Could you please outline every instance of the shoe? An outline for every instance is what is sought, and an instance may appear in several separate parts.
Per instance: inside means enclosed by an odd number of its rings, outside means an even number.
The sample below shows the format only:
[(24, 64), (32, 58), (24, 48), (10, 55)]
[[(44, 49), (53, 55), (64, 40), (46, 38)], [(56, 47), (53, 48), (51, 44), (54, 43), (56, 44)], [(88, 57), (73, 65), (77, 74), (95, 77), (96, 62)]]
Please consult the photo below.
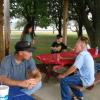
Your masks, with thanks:
[(74, 96), (73, 95), (72, 100), (83, 100), (85, 98), (83, 97), (78, 97)]
[(75, 95), (74, 97), (73, 95), (72, 100), (78, 100), (78, 99)]
[(78, 97), (78, 100), (83, 100), (85, 98), (83, 97)]

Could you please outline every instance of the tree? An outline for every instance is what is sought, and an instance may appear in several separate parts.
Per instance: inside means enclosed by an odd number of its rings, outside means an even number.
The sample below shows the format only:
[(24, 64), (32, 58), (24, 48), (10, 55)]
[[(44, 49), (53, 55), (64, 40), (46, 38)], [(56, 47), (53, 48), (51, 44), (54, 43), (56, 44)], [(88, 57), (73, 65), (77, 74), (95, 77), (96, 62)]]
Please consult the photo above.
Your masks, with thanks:
[(76, 23), (77, 27), (76, 25), (77, 28), (77, 32), (78, 36), (79, 37), (83, 36), (83, 31), (82, 30), (83, 26), (83, 22), (82, 17), (83, 16), (81, 12), (83, 8), (82, 5), (81, 5), (76, 1), (78, 0), (70, 0), (69, 3), (69, 20), (76, 20), (77, 25)]
[(94, 0), (94, 9), (95, 7), (94, 16), (94, 20), (95, 34), (95, 46), (99, 46), (100, 48), (100, 0)]
[[(10, 11), (12, 17), (22, 18), (26, 19), (27, 23), (32, 23), (33, 27), (33, 33), (35, 33), (35, 29), (36, 25), (42, 25), (43, 26), (44, 25), (45, 26), (49, 24), (46, 24), (50, 22), (49, 21), (47, 18), (48, 16), (48, 14), (46, 10), (47, 8), (47, 0), (11, 0), (11, 7), (10, 5), (11, 9), (11, 13)], [(46, 22), (45, 21), (46, 25), (43, 23), (43, 21), (44, 19), (42, 18), (46, 18), (47, 19)]]
[[(100, 31), (100, 24), (99, 26), (100, 20), (99, 21), (100, 15), (100, 8), (99, 6), (100, 2), (97, 0), (71, 0), (72, 4), (74, 5), (73, 8), (75, 12), (74, 13), (75, 16), (71, 18), (73, 19), (76, 19), (79, 24), (81, 30), (82, 26), (83, 26), (85, 27), (90, 40), (91, 46), (93, 47), (100, 46), (99, 41), (100, 43), (100, 37), (99, 39), (100, 35), (99, 33)], [(91, 14), (91, 18), (89, 18), (89, 14)], [(72, 12), (72, 9), (71, 10)], [(78, 19), (80, 20), (77, 20)], [(80, 32), (81, 34), (81, 31)]]
[[(98, 23), (100, 22), (98, 22), (99, 20), (97, 19), (100, 19), (96, 16), (99, 16), (99, 13), (98, 13), (100, 9), (98, 5), (97, 7), (98, 3), (100, 4), (100, 2), (98, 2), (94, 0), (84, 0), (86, 1), (80, 0), (82, 2), (78, 2), (82, 5), (83, 3), (83, 10), (81, 12), (83, 16), (82, 15), (83, 24), (85, 27), (91, 43), (92, 48), (93, 47), (100, 46), (99, 42), (100, 40), (99, 35), (100, 37), (99, 33), (100, 31), (98, 31), (100, 27)], [(91, 13), (92, 17), (90, 19), (89, 17), (89, 13)]]
[(55, 23), (56, 27), (57, 31), (58, 29), (58, 34), (62, 34), (62, 32), (60, 31), (62, 31), (63, 17), (63, 0), (48, 0), (48, 11), (50, 15), (50, 17), (52, 21), (52, 23)]

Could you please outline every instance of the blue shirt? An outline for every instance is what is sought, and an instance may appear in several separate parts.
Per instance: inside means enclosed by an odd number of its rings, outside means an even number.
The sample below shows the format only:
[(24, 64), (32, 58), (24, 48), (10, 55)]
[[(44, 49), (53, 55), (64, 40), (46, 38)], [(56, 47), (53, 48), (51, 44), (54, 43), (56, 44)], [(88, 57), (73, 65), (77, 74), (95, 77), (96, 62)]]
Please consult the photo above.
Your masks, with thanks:
[(11, 79), (16, 80), (25, 80), (26, 79), (26, 75), (29, 70), (33, 70), (37, 67), (36, 66), (34, 61), (31, 57), (30, 60), (24, 60), (19, 64), (17, 64), (15, 60), (15, 56), (13, 55), (9, 55), (7, 56), (1, 61), (0, 72), (0, 76), (5, 76)]
[(76, 58), (75, 62), (73, 66), (77, 68), (79, 71), (80, 77), (83, 83), (83, 86), (89, 86), (93, 84), (95, 79), (94, 74), (95, 73), (94, 68), (94, 61), (90, 53), (85, 49), (81, 52), (80, 52)]

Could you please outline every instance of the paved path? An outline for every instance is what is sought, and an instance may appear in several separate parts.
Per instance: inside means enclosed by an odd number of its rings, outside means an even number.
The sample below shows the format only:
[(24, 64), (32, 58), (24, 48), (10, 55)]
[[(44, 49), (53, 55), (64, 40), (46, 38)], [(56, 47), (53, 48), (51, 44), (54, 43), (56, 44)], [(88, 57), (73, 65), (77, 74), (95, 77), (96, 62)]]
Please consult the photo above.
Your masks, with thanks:
[[(43, 86), (40, 90), (35, 93), (37, 95), (43, 99), (44, 100), (61, 100), (60, 95), (60, 91), (59, 84), (56, 82), (49, 82), (48, 84)], [(85, 99), (83, 100), (100, 100), (100, 84), (99, 84), (95, 86), (93, 90), (90, 91), (86, 90), (84, 91), (85, 97)]]

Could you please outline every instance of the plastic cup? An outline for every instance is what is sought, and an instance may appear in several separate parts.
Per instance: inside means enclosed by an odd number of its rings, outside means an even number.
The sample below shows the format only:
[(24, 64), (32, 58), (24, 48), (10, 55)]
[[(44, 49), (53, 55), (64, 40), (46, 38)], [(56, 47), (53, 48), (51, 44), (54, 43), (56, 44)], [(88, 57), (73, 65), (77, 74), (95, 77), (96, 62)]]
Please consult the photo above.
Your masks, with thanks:
[(8, 100), (9, 88), (9, 86), (4, 85), (0, 85), (0, 100)]

